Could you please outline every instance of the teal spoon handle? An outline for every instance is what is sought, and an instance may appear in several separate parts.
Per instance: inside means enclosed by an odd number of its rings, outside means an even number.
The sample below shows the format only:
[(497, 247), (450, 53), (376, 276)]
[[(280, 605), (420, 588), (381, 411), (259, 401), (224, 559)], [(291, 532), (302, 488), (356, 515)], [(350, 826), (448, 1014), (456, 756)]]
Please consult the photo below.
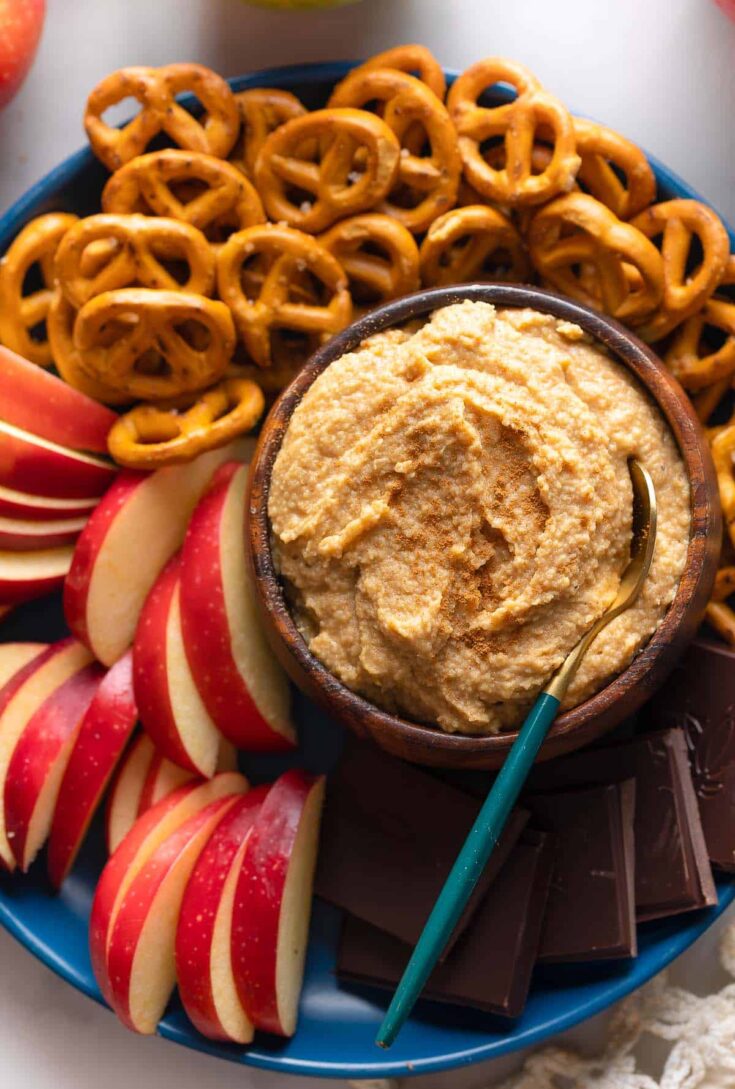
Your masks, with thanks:
[(509, 815), (527, 778), (540, 747), (557, 713), (560, 703), (556, 696), (542, 692), (526, 719), (474, 823), (434, 906), (393, 997), (376, 1039), (377, 1046), (390, 1047), (411, 1011), (457, 924), (484, 868), (501, 835)]

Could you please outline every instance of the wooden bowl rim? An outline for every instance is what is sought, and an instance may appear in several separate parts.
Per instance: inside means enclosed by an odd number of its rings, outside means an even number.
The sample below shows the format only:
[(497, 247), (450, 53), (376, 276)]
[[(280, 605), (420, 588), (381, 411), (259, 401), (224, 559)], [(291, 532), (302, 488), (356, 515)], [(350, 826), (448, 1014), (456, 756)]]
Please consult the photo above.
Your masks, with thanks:
[[(356, 717), (366, 723), (369, 732), (392, 734), (400, 747), (417, 754), (423, 746), (446, 756), (449, 767), (459, 757), (459, 766), (477, 757), (495, 766), (513, 744), (518, 731), (506, 731), (493, 735), (468, 735), (443, 732), (439, 727), (408, 720), (383, 710), (345, 686), (310, 652), (291, 615), (273, 559), (267, 510), (271, 473), (293, 411), (318, 376), (335, 360), (358, 347), (367, 337), (463, 300), (482, 301), (501, 307), (532, 308), (576, 324), (605, 346), (621, 365), (632, 372), (664, 416), (676, 440), (689, 479), (691, 522), (686, 562), (677, 590), (659, 627), (626, 668), (591, 697), (557, 717), (544, 744), (540, 759), (556, 754), (547, 750), (565, 751), (578, 747), (571, 735), (579, 735), (579, 746), (603, 732), (589, 729), (601, 714), (640, 685), (677, 641), (677, 634), (695, 614), (698, 624), (712, 588), (716, 564), (712, 562), (712, 540), (720, 541), (720, 506), (707, 500), (717, 484), (713, 465), (700, 423), (688, 396), (651, 349), (620, 323), (575, 301), (535, 286), (499, 283), (478, 283), (426, 289), (385, 304), (349, 325), (313, 355), (274, 404), (263, 427), (251, 465), (247, 537), (259, 604), (269, 620), (272, 640), (280, 639), (298, 668), (297, 674), (309, 679), (311, 692), (331, 714), (350, 725)], [(676, 658), (661, 665), (658, 683), (666, 677)], [(683, 650), (695, 628), (677, 649)]]

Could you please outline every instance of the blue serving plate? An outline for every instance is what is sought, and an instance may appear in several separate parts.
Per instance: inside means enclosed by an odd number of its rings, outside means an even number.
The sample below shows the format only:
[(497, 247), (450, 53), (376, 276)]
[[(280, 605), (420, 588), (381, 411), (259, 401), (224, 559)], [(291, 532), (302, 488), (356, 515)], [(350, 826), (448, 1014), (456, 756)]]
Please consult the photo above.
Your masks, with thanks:
[[(650, 924), (640, 927), (640, 953), (635, 961), (604, 965), (565, 966), (537, 972), (524, 1015), (511, 1025), (475, 1011), (427, 1002), (420, 1003), (390, 1052), (377, 1049), (373, 1040), (387, 1003), (387, 995), (371, 989), (339, 985), (334, 974), (340, 914), (319, 901), (315, 904), (298, 1032), (288, 1041), (260, 1035), (250, 1048), (210, 1043), (190, 1026), (176, 998), (158, 1028), (163, 1037), (230, 1061), (286, 1073), (341, 1078), (393, 1077), (433, 1072), (482, 1061), (541, 1042), (610, 1006), (656, 974), (700, 936), (735, 897), (735, 881), (721, 877), (718, 881), (719, 907)], [(53, 895), (47, 885), (42, 860), (26, 878), (0, 876), (0, 922), (26, 947), (63, 978), (98, 1002), (102, 1000), (90, 967), (87, 943), (87, 923), (95, 883), (104, 861), (101, 822), (97, 820), (74, 871), (59, 895)], [(86, 215), (99, 210), (99, 198), (107, 173), (86, 148), (72, 155), (27, 192), (0, 220), (0, 253), (29, 218), (54, 209)], [(341, 747), (341, 729), (297, 693), (296, 710), (302, 741), (298, 753), (287, 761), (281, 757), (243, 758), (243, 768), (254, 781), (272, 778), (290, 762), (315, 770), (329, 770)], [(292, 90), (311, 108), (322, 106), (333, 84), (350, 68), (349, 62), (272, 69), (230, 81), (235, 91), (257, 86), (278, 86)], [(54, 640), (66, 632), (58, 598), (27, 604), (4, 623), (2, 633), (5, 640)], [(700, 197), (668, 169), (651, 158), (658, 180), (660, 197)]]

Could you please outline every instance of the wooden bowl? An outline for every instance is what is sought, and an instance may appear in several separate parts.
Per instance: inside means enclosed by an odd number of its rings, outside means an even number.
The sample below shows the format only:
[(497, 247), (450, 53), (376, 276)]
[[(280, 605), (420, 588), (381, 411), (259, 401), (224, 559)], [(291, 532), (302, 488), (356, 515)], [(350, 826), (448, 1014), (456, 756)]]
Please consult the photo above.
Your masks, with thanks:
[(677, 592), (659, 628), (626, 669), (592, 697), (559, 716), (541, 750), (539, 759), (548, 759), (592, 742), (638, 709), (662, 683), (699, 626), (713, 584), (720, 549), (721, 519), (716, 479), (707, 443), (688, 397), (651, 350), (617, 322), (568, 299), (534, 287), (502, 284), (475, 284), (425, 290), (381, 306), (348, 327), (314, 355), (277, 401), (264, 425), (255, 454), (251, 475), (247, 531), (258, 602), (272, 647), (294, 682), (316, 703), (360, 737), (369, 738), (391, 754), (420, 764), (458, 768), (495, 768), (501, 765), (517, 734), (514, 730), (486, 737), (453, 734), (385, 712), (342, 684), (309, 650), (290, 613), (272, 558), (270, 526), (267, 511), (271, 472), (293, 411), (313, 382), (331, 362), (356, 348), (366, 337), (461, 300), (485, 301), (500, 307), (531, 307), (577, 324), (604, 345), (619, 362), (632, 371), (657, 404), (676, 438), (691, 484), (691, 532), (686, 564)]

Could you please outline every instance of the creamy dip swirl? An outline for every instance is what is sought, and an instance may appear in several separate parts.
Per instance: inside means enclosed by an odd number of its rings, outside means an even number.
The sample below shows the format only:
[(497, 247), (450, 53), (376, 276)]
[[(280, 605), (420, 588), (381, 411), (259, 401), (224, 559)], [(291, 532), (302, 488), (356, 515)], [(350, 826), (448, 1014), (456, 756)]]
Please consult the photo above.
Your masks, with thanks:
[(294, 412), (273, 470), (269, 506), (275, 559), (293, 600), (295, 616), (312, 652), (348, 686), (384, 708), (456, 732), (482, 734), (517, 725), (555, 669), (614, 596), (630, 552), (632, 494), (627, 460), (636, 455), (652, 474), (659, 502), (659, 529), (652, 568), (639, 600), (593, 642), (565, 703), (573, 707), (622, 670), (656, 629), (673, 597), (685, 563), (690, 521), (689, 487), (681, 458), (664, 418), (629, 373), (577, 327), (532, 310), (497, 310), (489, 304), (470, 301), (440, 309), (420, 329), (383, 332), (328, 366)]

